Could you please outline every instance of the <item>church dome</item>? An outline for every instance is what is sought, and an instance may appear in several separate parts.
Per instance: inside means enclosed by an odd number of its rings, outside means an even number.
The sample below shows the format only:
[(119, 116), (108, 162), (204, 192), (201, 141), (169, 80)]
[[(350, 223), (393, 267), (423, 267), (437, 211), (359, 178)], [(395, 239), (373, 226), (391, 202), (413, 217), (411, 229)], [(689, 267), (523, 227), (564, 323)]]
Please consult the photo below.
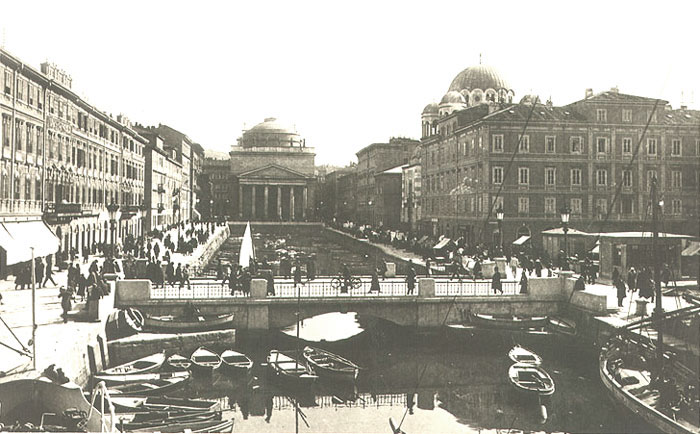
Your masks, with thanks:
[(458, 74), (453, 80), (448, 91), (457, 91), (479, 89), (483, 90), (490, 89), (498, 90), (501, 89), (511, 90), (509, 86), (503, 78), (498, 73), (494, 68), (483, 65), (477, 65), (465, 69)]
[(280, 122), (275, 118), (265, 118), (264, 122), (258, 124), (243, 133), (239, 140), (242, 146), (247, 147), (286, 147), (298, 145), (302, 144), (302, 139), (294, 127), (291, 127)]
[(435, 103), (431, 103), (427, 105), (426, 105), (422, 113), (423, 114), (438, 114), (439, 109), (437, 104)]
[(465, 104), (466, 102), (464, 96), (458, 91), (451, 90), (446, 93), (443, 97), (441, 101), (441, 104), (448, 104), (452, 103), (461, 104)]

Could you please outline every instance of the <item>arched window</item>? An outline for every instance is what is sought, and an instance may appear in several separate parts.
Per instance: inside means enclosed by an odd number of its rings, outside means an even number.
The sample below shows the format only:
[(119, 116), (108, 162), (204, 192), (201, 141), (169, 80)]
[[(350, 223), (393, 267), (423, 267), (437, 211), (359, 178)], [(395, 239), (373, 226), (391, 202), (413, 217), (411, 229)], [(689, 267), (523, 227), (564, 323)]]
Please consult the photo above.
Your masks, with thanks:
[(0, 182), (0, 197), (3, 199), (8, 199), (10, 195), (9, 194), (9, 177), (7, 172), (4, 168), (1, 173)]
[(13, 188), (14, 199), (16, 200), (20, 199), (21, 186), (20, 185), (20, 178), (19, 174), (15, 174), (14, 179), (14, 190)]
[(35, 180), (35, 200), (37, 201), (41, 201), (42, 191), (42, 184), (39, 175), (36, 175)]
[(26, 174), (25, 178), (24, 187), (24, 199), (27, 200), (31, 200), (32, 198), (32, 182), (31, 175), (27, 174)]

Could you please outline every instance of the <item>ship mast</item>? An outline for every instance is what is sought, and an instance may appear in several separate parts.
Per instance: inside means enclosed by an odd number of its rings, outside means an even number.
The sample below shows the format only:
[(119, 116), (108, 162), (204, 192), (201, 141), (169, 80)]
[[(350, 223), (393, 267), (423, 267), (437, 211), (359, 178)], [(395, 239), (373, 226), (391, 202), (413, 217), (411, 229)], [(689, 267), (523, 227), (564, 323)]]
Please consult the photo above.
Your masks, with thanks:
[(659, 255), (657, 251), (658, 245), (658, 220), (661, 209), (662, 203), (657, 196), (657, 180), (655, 176), (651, 181), (652, 222), (653, 237), (652, 242), (653, 271), (654, 289), (656, 304), (653, 315), (656, 321), (657, 337), (656, 347), (657, 369), (657, 378), (661, 378), (664, 364), (663, 335), (662, 328), (663, 320), (662, 295), (661, 290), (659, 257), (664, 255)]

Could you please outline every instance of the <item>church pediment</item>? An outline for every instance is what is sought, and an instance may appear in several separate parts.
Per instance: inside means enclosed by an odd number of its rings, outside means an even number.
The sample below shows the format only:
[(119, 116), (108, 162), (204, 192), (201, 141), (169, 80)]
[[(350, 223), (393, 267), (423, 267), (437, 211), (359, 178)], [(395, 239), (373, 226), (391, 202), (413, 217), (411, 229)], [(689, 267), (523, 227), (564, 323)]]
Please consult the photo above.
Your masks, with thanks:
[(288, 180), (305, 180), (310, 178), (302, 173), (283, 167), (273, 164), (246, 172), (238, 175), (239, 178), (244, 179), (272, 179), (281, 180), (279, 179)]

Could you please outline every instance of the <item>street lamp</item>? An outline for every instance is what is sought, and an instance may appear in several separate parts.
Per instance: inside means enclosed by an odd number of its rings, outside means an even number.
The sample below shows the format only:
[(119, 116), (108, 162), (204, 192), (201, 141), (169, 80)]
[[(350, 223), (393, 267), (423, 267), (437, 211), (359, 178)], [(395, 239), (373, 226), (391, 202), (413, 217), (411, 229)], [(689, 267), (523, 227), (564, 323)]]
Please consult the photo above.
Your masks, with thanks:
[(116, 233), (116, 227), (117, 221), (116, 223), (118, 217), (119, 205), (113, 201), (106, 207), (109, 214), (111, 230), (112, 234), (111, 235), (111, 257), (115, 257)]
[(496, 219), (498, 224), (499, 234), (499, 241), (501, 250), (501, 254), (503, 254), (504, 247), (503, 242), (503, 228), (502, 230), (504, 216), (504, 212), (503, 207), (499, 205), (499, 207), (496, 211)]
[(568, 225), (570, 217), (571, 210), (567, 206), (563, 206), (560, 211), (561, 217), (562, 227), (564, 235), (564, 251), (565, 255), (563, 267), (564, 270), (567, 271), (569, 270), (568, 263), (568, 240), (567, 236), (568, 232)]
[(180, 248), (179, 244), (180, 242), (180, 212), (180, 207), (179, 202), (175, 201), (173, 204), (173, 213), (178, 215), (178, 218), (176, 219), (177, 229), (178, 227), (177, 238), (177, 249), (179, 252)]
[(368, 200), (368, 208), (369, 206), (371, 210), (371, 214), (370, 221), (372, 228), (374, 225), (374, 209), (372, 208), (373, 202), (372, 200)]

